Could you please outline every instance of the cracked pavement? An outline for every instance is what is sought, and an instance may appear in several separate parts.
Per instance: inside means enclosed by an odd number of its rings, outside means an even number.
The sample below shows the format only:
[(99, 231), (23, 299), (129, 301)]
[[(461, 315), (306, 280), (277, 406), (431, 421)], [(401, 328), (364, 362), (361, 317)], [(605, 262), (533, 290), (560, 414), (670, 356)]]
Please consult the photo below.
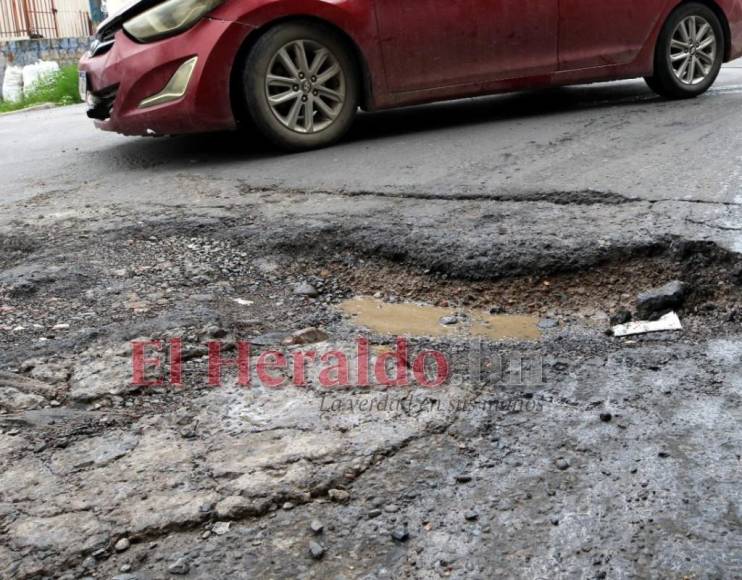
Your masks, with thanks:
[[(741, 396), (742, 386), (742, 146), (742, 69), (731, 65), (708, 95), (691, 102), (663, 102), (638, 80), (507, 95), (363, 115), (347, 140), (332, 149), (284, 156), (240, 133), (144, 140), (96, 132), (77, 106), (0, 117), (0, 572), (3, 578), (298, 578), (742, 578)], [(543, 363), (543, 380), (510, 384), (499, 375), (477, 380), (471, 369), (472, 343), (465, 337), (410, 337), (414, 350), (437, 349), (452, 357), (456, 380), (439, 389), (372, 387), (326, 391), (313, 374), (307, 388), (240, 388), (231, 368), (221, 389), (206, 385), (207, 340), (255, 340), (259, 350), (285, 347), (284, 338), (305, 327), (321, 327), (328, 337), (311, 348), (352, 350), (359, 334), (370, 337), (375, 357), (395, 346), (392, 338), (360, 327), (337, 308), (342, 301), (363, 294), (391, 302), (412, 302), (534, 316), (542, 322), (541, 341), (486, 343), (487, 352), (511, 361), (520, 356)], [(635, 295), (676, 278), (686, 281), (691, 291), (680, 312), (684, 331), (620, 339), (606, 335), (611, 315), (634, 306)], [(137, 388), (131, 381), (131, 340), (175, 337), (183, 339), (185, 387)], [(361, 413), (358, 400), (400, 400), (435, 401), (434, 410), (401, 406)], [(296, 293), (301, 284), (314, 286), (316, 293)]]

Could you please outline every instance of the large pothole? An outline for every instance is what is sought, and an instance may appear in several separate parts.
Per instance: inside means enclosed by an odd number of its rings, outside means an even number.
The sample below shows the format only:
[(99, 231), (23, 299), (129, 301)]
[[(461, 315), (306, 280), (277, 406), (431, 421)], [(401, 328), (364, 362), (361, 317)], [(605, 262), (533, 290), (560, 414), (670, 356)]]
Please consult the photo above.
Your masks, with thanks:
[[(437, 272), (383, 260), (359, 260), (351, 256), (343, 256), (321, 263), (305, 261), (300, 266), (305, 275), (308, 271), (320, 279), (332, 279), (334, 285), (347, 291), (354, 296), (371, 296), (380, 302), (428, 304), (440, 310), (429, 310), (425, 318), (430, 320), (459, 312), (476, 312), (481, 319), (483, 314), (534, 317), (564, 317), (604, 321), (619, 310), (633, 310), (638, 294), (673, 280), (683, 280), (689, 289), (682, 310), (684, 314), (716, 319), (721, 323), (739, 321), (742, 292), (742, 258), (711, 244), (682, 244), (669, 247), (655, 254), (606, 263), (582, 271), (475, 281), (450, 277), (444, 272)], [(414, 326), (421, 313), (414, 307), (387, 306), (375, 311), (384, 318), (395, 319), (378, 323), (391, 331), (400, 331), (405, 321)], [(438, 326), (428, 326), (425, 335), (444, 336), (457, 334), (456, 329), (442, 329)], [(362, 302), (356, 308), (348, 307), (343, 308), (364, 318), (362, 311), (375, 310)], [(515, 324), (528, 326), (527, 319), (514, 319)], [(519, 331), (516, 336), (527, 338), (533, 335)]]

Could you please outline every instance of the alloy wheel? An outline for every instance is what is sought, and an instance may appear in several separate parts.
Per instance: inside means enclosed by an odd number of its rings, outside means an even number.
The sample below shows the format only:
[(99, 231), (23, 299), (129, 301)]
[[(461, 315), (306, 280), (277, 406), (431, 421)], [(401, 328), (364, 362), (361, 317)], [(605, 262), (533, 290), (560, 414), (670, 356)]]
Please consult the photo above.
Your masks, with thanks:
[(272, 57), (265, 82), (266, 95), (270, 109), (281, 124), (292, 131), (303, 134), (312, 134), (320, 132), (332, 125), (342, 112), (346, 101), (346, 78), (338, 59), (329, 49), (316, 41), (308, 40), (296, 40), (285, 45)]
[(671, 38), (670, 59), (673, 72), (676, 78), (684, 85), (697, 85), (705, 81), (712, 72), (717, 56), (717, 38), (713, 27), (703, 16), (691, 15), (680, 21)]

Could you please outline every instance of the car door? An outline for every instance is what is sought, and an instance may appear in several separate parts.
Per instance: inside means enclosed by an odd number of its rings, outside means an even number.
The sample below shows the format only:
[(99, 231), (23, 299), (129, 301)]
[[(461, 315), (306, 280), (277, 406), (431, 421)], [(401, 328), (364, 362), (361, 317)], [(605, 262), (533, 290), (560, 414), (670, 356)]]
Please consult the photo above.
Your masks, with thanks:
[(388, 87), (391, 92), (403, 92), (490, 80), (506, 79), (554, 72), (557, 68), (558, 0), (375, 0), (382, 51)]
[(669, 0), (560, 0), (559, 51), (560, 70), (569, 70), (601, 66), (627, 64), (635, 59), (648, 40), (655, 26), (664, 15)]

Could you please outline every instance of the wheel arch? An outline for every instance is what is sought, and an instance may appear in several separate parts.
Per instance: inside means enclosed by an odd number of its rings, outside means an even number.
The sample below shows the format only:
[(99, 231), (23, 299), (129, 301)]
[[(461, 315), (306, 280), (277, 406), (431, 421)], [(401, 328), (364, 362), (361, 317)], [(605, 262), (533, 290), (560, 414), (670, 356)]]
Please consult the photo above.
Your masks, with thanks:
[(288, 23), (307, 23), (326, 28), (333, 31), (343, 42), (350, 51), (359, 73), (361, 98), (361, 108), (368, 109), (371, 105), (373, 96), (372, 81), (370, 70), (366, 57), (357, 42), (339, 26), (325, 19), (309, 15), (293, 15), (279, 18), (266, 23), (249, 34), (237, 52), (230, 76), (230, 98), (235, 119), (239, 124), (249, 118), (243, 91), (242, 72), (248, 56), (255, 45), (264, 34), (276, 27)]
[(696, 3), (704, 5), (714, 12), (721, 22), (724, 33), (724, 62), (728, 62), (731, 58), (732, 44), (732, 39), (730, 23), (726, 13), (722, 7), (714, 0), (683, 0), (677, 7), (692, 3)]

